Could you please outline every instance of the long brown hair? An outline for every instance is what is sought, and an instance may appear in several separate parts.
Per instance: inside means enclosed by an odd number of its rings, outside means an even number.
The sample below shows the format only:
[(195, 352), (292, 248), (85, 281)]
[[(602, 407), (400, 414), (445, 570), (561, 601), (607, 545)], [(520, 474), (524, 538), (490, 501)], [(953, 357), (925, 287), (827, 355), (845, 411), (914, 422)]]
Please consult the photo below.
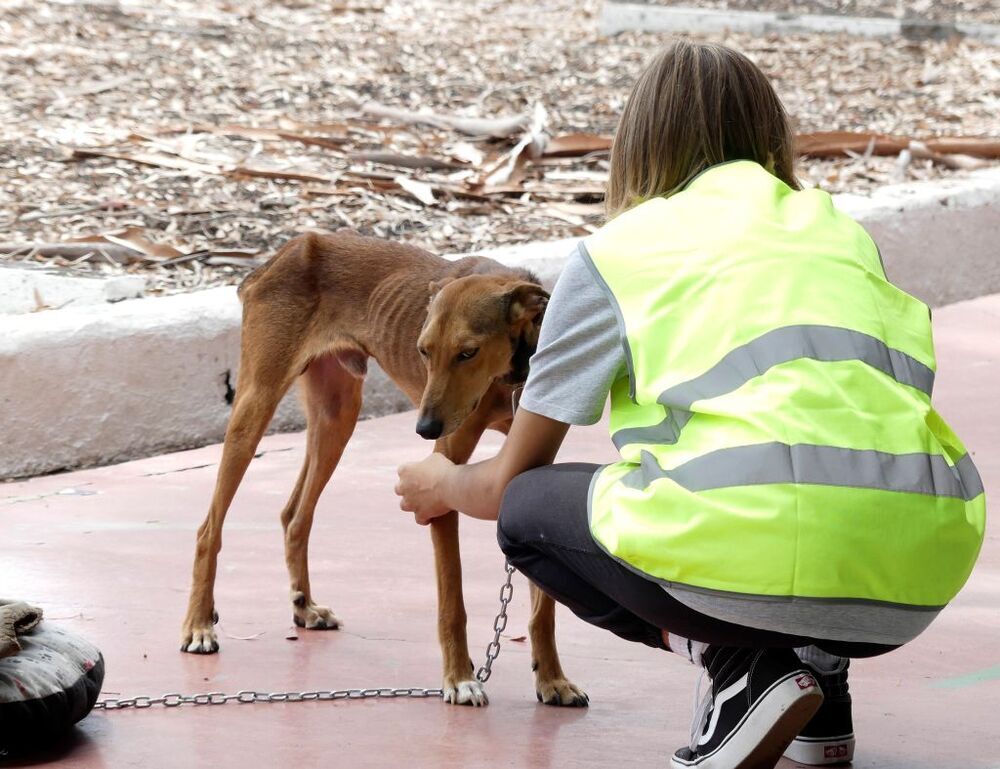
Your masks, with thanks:
[(633, 88), (616, 131), (611, 152), (606, 208), (609, 218), (651, 198), (672, 194), (709, 166), (732, 160), (750, 160), (761, 164), (794, 189), (800, 189), (793, 170), (793, 135), (785, 109), (764, 73), (745, 56), (725, 46), (679, 40), (658, 54), (647, 66)]

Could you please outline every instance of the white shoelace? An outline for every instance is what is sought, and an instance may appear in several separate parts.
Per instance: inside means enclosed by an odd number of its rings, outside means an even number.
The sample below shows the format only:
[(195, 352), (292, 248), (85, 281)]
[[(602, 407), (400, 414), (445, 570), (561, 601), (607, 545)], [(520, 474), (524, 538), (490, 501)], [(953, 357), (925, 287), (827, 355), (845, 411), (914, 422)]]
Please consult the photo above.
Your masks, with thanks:
[(706, 676), (706, 669), (702, 668), (696, 681), (691, 733), (690, 750), (697, 751), (698, 742), (705, 728), (706, 722), (713, 703), (713, 687), (710, 678), (709, 683), (709, 689), (702, 698), (701, 692), (703, 683)]

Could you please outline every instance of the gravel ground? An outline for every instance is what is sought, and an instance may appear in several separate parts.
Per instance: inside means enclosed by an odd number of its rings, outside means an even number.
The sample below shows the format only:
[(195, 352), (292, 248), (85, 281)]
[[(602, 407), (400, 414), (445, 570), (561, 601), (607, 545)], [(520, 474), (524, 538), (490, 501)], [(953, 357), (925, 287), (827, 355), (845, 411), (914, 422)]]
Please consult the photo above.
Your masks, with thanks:
[[(240, 251), (229, 256), (164, 263), (162, 254), (122, 265), (103, 258), (46, 261), (80, 271), (145, 273), (155, 294), (237, 281), (256, 256), (262, 257), (299, 231), (349, 226), (385, 237), (399, 237), (443, 253), (584, 233), (600, 223), (600, 187), (606, 173), (606, 153), (528, 164), (519, 187), (501, 196), (438, 195), (435, 201), (389, 191), (401, 170), (358, 159), (356, 153), (391, 148), (393, 152), (442, 158), (458, 171), (405, 171), (415, 180), (464, 179), (503, 159), (516, 139), (482, 141), (437, 128), (377, 122), (361, 110), (371, 100), (397, 108), (489, 117), (529, 114), (539, 104), (547, 111), (547, 133), (611, 133), (630, 86), (646, 58), (668, 39), (661, 35), (597, 36), (597, 0), (530, 2), (501, 0), (357, 0), (320, 4), (303, 1), (175, 0), (139, 3), (0, 0), (0, 228), (6, 240), (53, 242), (131, 229), (149, 241), (174, 245), (179, 253)], [(717, 39), (745, 51), (770, 75), (801, 131), (880, 131), (911, 136), (997, 136), (1000, 131), (1000, 49), (973, 42), (890, 42), (816, 35), (776, 39), (733, 35)], [(858, 158), (801, 162), (800, 177), (833, 192), (864, 192), (887, 182), (941, 177), (954, 172), (922, 160), (899, 169), (894, 158)], [(222, 124), (318, 130), (334, 137), (329, 147), (211, 131)], [(204, 169), (255, 164), (307, 172), (301, 179), (248, 178)], [(79, 149), (174, 157), (174, 167), (80, 154)]]
[(1000, 24), (1000, 3), (995, 0), (688, 0), (682, 2), (672, 2), (668, 0), (620, 0), (624, 2), (635, 2), (652, 4), (715, 8), (745, 11), (764, 11), (800, 14), (816, 14), (917, 19), (945, 22), (959, 22)]

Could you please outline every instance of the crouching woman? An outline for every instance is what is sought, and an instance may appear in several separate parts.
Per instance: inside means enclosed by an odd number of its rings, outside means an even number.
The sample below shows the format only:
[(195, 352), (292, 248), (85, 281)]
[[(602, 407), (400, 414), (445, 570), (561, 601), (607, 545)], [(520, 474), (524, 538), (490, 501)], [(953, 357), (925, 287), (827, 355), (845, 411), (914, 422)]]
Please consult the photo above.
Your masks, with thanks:
[[(668, 650), (707, 670), (712, 688), (698, 711), (689, 745), (675, 751), (672, 766), (728, 769), (772, 766), (783, 754), (808, 765), (849, 761), (855, 751), (847, 661), (887, 653), (918, 636), (965, 583), (981, 546), (985, 513), (983, 486), (967, 450), (930, 405), (935, 363), (928, 307), (888, 282), (875, 243), (820, 190), (801, 190), (792, 170), (792, 136), (783, 107), (765, 76), (747, 59), (729, 48), (681, 42), (657, 56), (641, 76), (628, 101), (613, 143), (607, 205), (611, 220), (572, 254), (551, 298), (519, 409), (501, 452), (491, 460), (459, 468), (438, 455), (400, 469), (401, 506), (424, 524), (450, 510), (497, 521), (500, 545), (514, 566), (582, 618), (629, 640)], [(569, 426), (597, 422), (610, 394), (611, 438), (621, 457), (611, 465), (552, 464)]]

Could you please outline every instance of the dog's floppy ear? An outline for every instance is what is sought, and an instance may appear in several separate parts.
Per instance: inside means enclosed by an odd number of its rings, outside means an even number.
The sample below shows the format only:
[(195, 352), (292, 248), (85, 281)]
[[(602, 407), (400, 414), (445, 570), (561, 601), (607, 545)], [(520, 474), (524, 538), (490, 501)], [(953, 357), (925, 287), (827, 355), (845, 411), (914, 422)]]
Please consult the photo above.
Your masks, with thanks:
[(431, 281), (428, 286), (429, 300), (433, 300), (440, 291), (447, 285), (456, 279), (452, 277), (446, 277), (438, 281)]
[(506, 305), (508, 322), (513, 325), (520, 323), (531, 322), (536, 325), (540, 324), (549, 299), (549, 294), (540, 286), (534, 283), (524, 282), (516, 285), (505, 293), (503, 299)]

